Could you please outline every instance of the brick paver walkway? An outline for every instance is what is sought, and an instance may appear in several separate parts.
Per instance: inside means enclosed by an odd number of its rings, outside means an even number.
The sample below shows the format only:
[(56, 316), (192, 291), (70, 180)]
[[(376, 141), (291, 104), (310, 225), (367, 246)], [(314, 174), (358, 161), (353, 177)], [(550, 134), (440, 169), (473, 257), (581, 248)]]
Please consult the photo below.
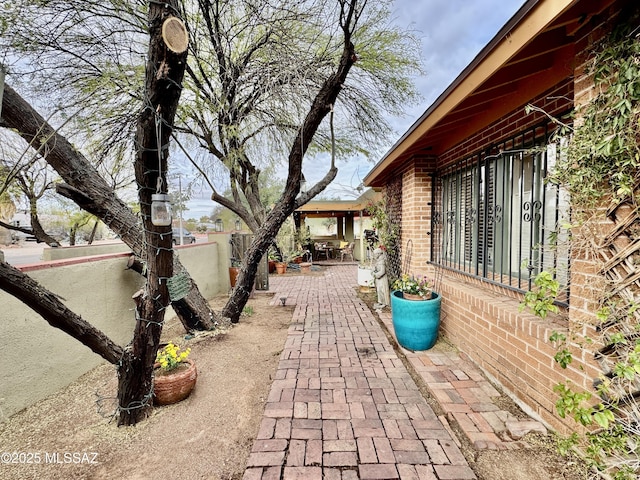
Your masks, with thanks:
[[(421, 377), (432, 396), (446, 414), (447, 421), (456, 424), (473, 447), (480, 450), (485, 449), (499, 450), (527, 448), (526, 444), (519, 440), (529, 432), (547, 433), (544, 424), (522, 416), (517, 417), (502, 407), (504, 396), (487, 379), (478, 367), (463, 354), (439, 344), (429, 351), (415, 352), (401, 349), (416, 373)], [(389, 332), (394, 333), (393, 329), (390, 310), (386, 309), (378, 314)]]
[(463, 480), (476, 478), (461, 452), (444, 419), (437, 416), (421, 395), (415, 383), (393, 349), (374, 315), (358, 297), (355, 290), (356, 272), (354, 265), (328, 267), (323, 275), (270, 277), (270, 290), (275, 291), (274, 304), (279, 304), (284, 297), (287, 305), (295, 305), (294, 317), (267, 402), (261, 426), (249, 457), (243, 480), (273, 479), (334, 480), (376, 479)]

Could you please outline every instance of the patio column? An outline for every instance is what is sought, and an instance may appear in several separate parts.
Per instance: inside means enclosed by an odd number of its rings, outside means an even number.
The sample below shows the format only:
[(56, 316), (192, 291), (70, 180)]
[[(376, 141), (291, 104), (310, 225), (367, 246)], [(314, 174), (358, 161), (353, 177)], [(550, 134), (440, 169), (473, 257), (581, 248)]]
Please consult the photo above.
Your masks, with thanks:
[(345, 241), (353, 241), (355, 237), (354, 236), (354, 213), (349, 211), (346, 215), (345, 220), (345, 238), (344, 236)]

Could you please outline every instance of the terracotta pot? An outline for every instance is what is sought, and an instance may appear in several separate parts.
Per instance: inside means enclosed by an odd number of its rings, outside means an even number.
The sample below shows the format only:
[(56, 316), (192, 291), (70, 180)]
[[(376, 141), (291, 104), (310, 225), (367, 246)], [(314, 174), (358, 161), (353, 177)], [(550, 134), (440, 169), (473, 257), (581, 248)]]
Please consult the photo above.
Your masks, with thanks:
[(276, 263), (276, 270), (278, 274), (282, 274), (286, 273), (287, 268), (287, 264), (285, 263)]
[(270, 260), (268, 261), (269, 273), (274, 273), (276, 270), (276, 263), (274, 260)]
[(162, 373), (159, 369), (154, 373), (154, 405), (166, 405), (176, 403), (188, 397), (195, 385), (197, 377), (197, 371), (195, 363), (192, 360), (188, 359), (183, 362), (185, 366), (178, 367), (171, 371)]
[(426, 295), (428, 296), (423, 297), (417, 294), (403, 293), (402, 295), (404, 299), (418, 301), (423, 301), (431, 299), (431, 295)]
[(229, 267), (229, 274), (230, 284), (232, 288), (235, 287), (236, 281), (240, 271), (240, 267)]
[(301, 263), (300, 264), (301, 272), (304, 273), (310, 273), (310, 268), (312, 265), (312, 263), (310, 262), (303, 262)]

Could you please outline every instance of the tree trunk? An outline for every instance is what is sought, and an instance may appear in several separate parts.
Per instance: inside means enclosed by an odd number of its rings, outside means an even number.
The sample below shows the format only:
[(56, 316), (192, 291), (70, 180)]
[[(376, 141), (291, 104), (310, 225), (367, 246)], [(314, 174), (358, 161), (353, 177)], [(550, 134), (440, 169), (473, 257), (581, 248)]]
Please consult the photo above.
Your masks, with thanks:
[(96, 220), (93, 225), (92, 230), (88, 239), (87, 243), (90, 245), (94, 242), (96, 234), (98, 228), (99, 222), (100, 221)]
[(37, 212), (38, 211), (34, 212), (32, 208), (30, 215), (31, 228), (33, 233), (38, 243), (43, 242), (52, 247), (56, 247), (59, 246), (59, 242), (48, 234), (44, 229), (41, 224), (38, 217)]
[(71, 227), (69, 233), (69, 246), (74, 246), (76, 245), (77, 225), (75, 222)]
[[(143, 235), (136, 216), (115, 194), (111, 187), (102, 179), (95, 167), (62, 136), (57, 133), (15, 90), (6, 84), (2, 101), (2, 115), (0, 126), (13, 129), (37, 151), (47, 152), (46, 160), (58, 173), (67, 184), (57, 184), (56, 191), (77, 203), (80, 207), (98, 217), (128, 245), (137, 256), (144, 257)], [(175, 310), (187, 330), (209, 330), (215, 328), (216, 322), (222, 321), (211, 309), (195, 284), (191, 281), (192, 287), (188, 294), (180, 303)], [(176, 256), (174, 261), (175, 271), (186, 271)]]
[(298, 207), (323, 190), (335, 178), (337, 171), (333, 163), (327, 175), (308, 192), (297, 198), (300, 188), (303, 157), (321, 122), (331, 111), (348, 73), (356, 60), (355, 49), (351, 39), (351, 34), (355, 25), (357, 15), (354, 16), (358, 1), (341, 3), (342, 12), (339, 18), (345, 22), (340, 25), (344, 34), (344, 46), (340, 61), (334, 73), (329, 76), (317, 94), (290, 150), (289, 157), (287, 182), (282, 196), (267, 216), (265, 221), (255, 233), (254, 240), (245, 255), (235, 287), (221, 314), (231, 319), (232, 323), (237, 323), (249, 297), (256, 275), (258, 264), (287, 217)]
[(162, 26), (164, 21), (172, 17), (178, 6), (176, 0), (167, 0), (166, 4), (150, 3), (148, 18), (150, 35), (145, 87), (146, 101), (139, 116), (135, 140), (136, 150), (135, 172), (146, 244), (147, 281), (144, 295), (138, 298), (136, 325), (132, 344), (118, 369), (119, 384), (118, 395), (120, 413), (117, 425), (133, 425), (143, 418), (152, 402), (154, 364), (163, 324), (165, 309), (169, 302), (168, 280), (173, 274), (171, 225), (155, 226), (151, 219), (152, 193), (167, 193), (165, 189), (170, 137), (180, 96), (186, 60), (186, 50), (178, 55), (168, 48), (162, 36)]

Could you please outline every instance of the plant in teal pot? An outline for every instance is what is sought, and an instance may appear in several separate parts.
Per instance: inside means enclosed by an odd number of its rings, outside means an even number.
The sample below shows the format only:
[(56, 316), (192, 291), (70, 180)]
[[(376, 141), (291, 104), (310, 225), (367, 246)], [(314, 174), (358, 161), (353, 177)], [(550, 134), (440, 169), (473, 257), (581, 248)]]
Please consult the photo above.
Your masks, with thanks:
[(398, 343), (406, 349), (417, 351), (428, 350), (435, 345), (440, 324), (441, 296), (433, 290), (434, 286), (434, 281), (424, 276), (411, 276), (404, 274), (392, 284), (391, 302), (392, 320), (395, 333)]

